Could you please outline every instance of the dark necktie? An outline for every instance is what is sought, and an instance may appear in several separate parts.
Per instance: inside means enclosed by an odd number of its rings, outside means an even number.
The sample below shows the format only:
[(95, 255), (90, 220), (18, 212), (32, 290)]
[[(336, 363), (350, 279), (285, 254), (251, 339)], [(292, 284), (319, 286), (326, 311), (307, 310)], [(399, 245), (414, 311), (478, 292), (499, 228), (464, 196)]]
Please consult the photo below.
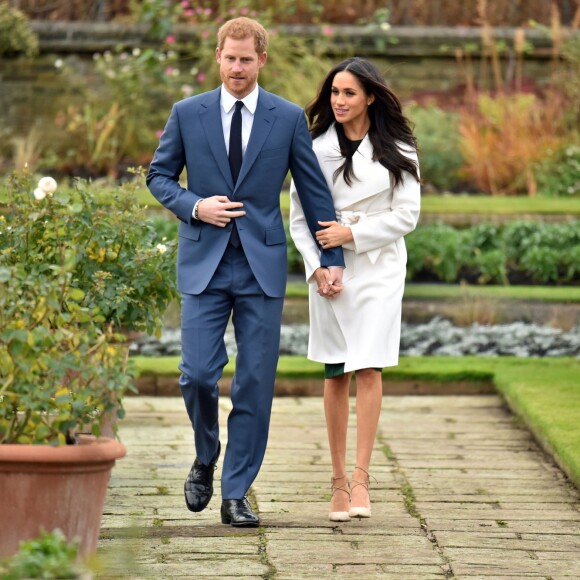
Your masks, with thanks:
[[(233, 116), (230, 130), (229, 153), (229, 159), (230, 169), (235, 187), (242, 163), (242, 117), (241, 110), (243, 106), (243, 102), (239, 99), (235, 104), (235, 110)], [(239, 247), (240, 241), (235, 219), (233, 221), (230, 242), (234, 247)]]
[(230, 132), (229, 149), (229, 162), (234, 184), (235, 185), (239, 174), (242, 163), (242, 117), (241, 110), (243, 106), (243, 102), (239, 100), (235, 102), (235, 109), (232, 120)]

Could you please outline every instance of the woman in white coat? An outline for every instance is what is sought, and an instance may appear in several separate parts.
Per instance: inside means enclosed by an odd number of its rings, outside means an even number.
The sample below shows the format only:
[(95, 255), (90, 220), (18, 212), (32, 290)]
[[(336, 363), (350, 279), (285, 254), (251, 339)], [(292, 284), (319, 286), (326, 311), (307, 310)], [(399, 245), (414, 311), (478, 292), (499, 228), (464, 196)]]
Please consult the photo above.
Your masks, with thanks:
[[(334, 67), (326, 77), (316, 98), (306, 109), (314, 142), (314, 149), (333, 196), (337, 219), (332, 222), (319, 222), (324, 228), (317, 233), (317, 244), (311, 236), (296, 191), (291, 189), (291, 235), (304, 260), (307, 279), (309, 283), (310, 332), (308, 358), (325, 364), (324, 404), (332, 463), (332, 495), (329, 518), (333, 521), (347, 521), (353, 517), (370, 517), (369, 468), (382, 402), (381, 368), (398, 365), (402, 303), (407, 259), (403, 236), (416, 228), (420, 210), (420, 182), (415, 138), (399, 102), (376, 67), (367, 60), (352, 57)], [(333, 283), (329, 271), (320, 267), (320, 249), (317, 245), (326, 248), (343, 246), (346, 266), (343, 275), (343, 285), (335, 295), (329, 298), (326, 284)], [(356, 373), (356, 403), (357, 425), (356, 464), (349, 482), (346, 467), (347, 426), (349, 411), (349, 388), (352, 372)]]

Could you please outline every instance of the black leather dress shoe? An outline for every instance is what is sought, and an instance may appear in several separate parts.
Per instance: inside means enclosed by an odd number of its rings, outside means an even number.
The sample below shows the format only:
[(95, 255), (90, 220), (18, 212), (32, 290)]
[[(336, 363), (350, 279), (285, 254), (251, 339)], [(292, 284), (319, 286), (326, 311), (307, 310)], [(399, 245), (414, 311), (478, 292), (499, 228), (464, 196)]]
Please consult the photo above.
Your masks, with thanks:
[(260, 523), (258, 516), (253, 511), (249, 504), (248, 500), (244, 497), (243, 499), (223, 500), (221, 507), (221, 517), (222, 523), (231, 525), (235, 527), (258, 527)]
[(213, 483), (214, 473), (221, 449), (221, 445), (218, 441), (218, 448), (217, 453), (213, 461), (207, 466), (202, 463), (196, 458), (184, 485), (184, 492), (186, 504), (189, 510), (193, 512), (199, 512), (205, 509), (209, 503), (213, 494)]

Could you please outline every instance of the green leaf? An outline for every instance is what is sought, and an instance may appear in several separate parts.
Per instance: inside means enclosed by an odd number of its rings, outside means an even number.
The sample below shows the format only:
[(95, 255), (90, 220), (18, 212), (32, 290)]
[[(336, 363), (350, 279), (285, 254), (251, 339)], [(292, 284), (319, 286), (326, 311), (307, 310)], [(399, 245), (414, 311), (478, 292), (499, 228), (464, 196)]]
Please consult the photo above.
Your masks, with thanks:
[(84, 291), (79, 288), (74, 288), (69, 291), (69, 295), (71, 299), (77, 302), (81, 302), (84, 298), (86, 294), (85, 293)]

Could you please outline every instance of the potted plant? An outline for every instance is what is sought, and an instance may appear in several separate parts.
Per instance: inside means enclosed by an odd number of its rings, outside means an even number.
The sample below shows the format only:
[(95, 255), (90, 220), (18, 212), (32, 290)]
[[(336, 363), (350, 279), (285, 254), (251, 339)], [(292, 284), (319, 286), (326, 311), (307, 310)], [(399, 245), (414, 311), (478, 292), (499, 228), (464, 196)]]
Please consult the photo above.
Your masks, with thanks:
[[(98, 437), (104, 416), (118, 405), (122, 405), (122, 394), (133, 386), (123, 351), (100, 326), (88, 324), (89, 309), (73, 302), (72, 273), (65, 268), (45, 268), (40, 265), (28, 271), (24, 265), (0, 266), (0, 512), (6, 525), (0, 526), (0, 556), (8, 556), (16, 551), (21, 540), (37, 537), (42, 529), (61, 528), (69, 539), (79, 538), (81, 552), (85, 555), (95, 552), (109, 476), (115, 460), (125, 455), (125, 448), (115, 439)], [(69, 296), (67, 308), (63, 308), (64, 296)]]
[(160, 327), (163, 308), (174, 295), (172, 269), (164, 265), (171, 246), (154, 244), (152, 228), (137, 219), (138, 209), (129, 199), (117, 195), (105, 210), (80, 184), (72, 194), (57, 195), (55, 181), (44, 177), (35, 190), (28, 175), (11, 177), (4, 197), (8, 202), (4, 215), (0, 215), (0, 512), (7, 525), (0, 526), (0, 557), (14, 554), (21, 540), (38, 536), (42, 530), (61, 529), (70, 541), (78, 537), (80, 553), (85, 557), (95, 552), (109, 476), (115, 460), (125, 455), (125, 448), (115, 439), (100, 437), (103, 424), (112, 412), (123, 417), (122, 397), (127, 390), (134, 389), (125, 347), (120, 343), (117, 328), (152, 331)]

